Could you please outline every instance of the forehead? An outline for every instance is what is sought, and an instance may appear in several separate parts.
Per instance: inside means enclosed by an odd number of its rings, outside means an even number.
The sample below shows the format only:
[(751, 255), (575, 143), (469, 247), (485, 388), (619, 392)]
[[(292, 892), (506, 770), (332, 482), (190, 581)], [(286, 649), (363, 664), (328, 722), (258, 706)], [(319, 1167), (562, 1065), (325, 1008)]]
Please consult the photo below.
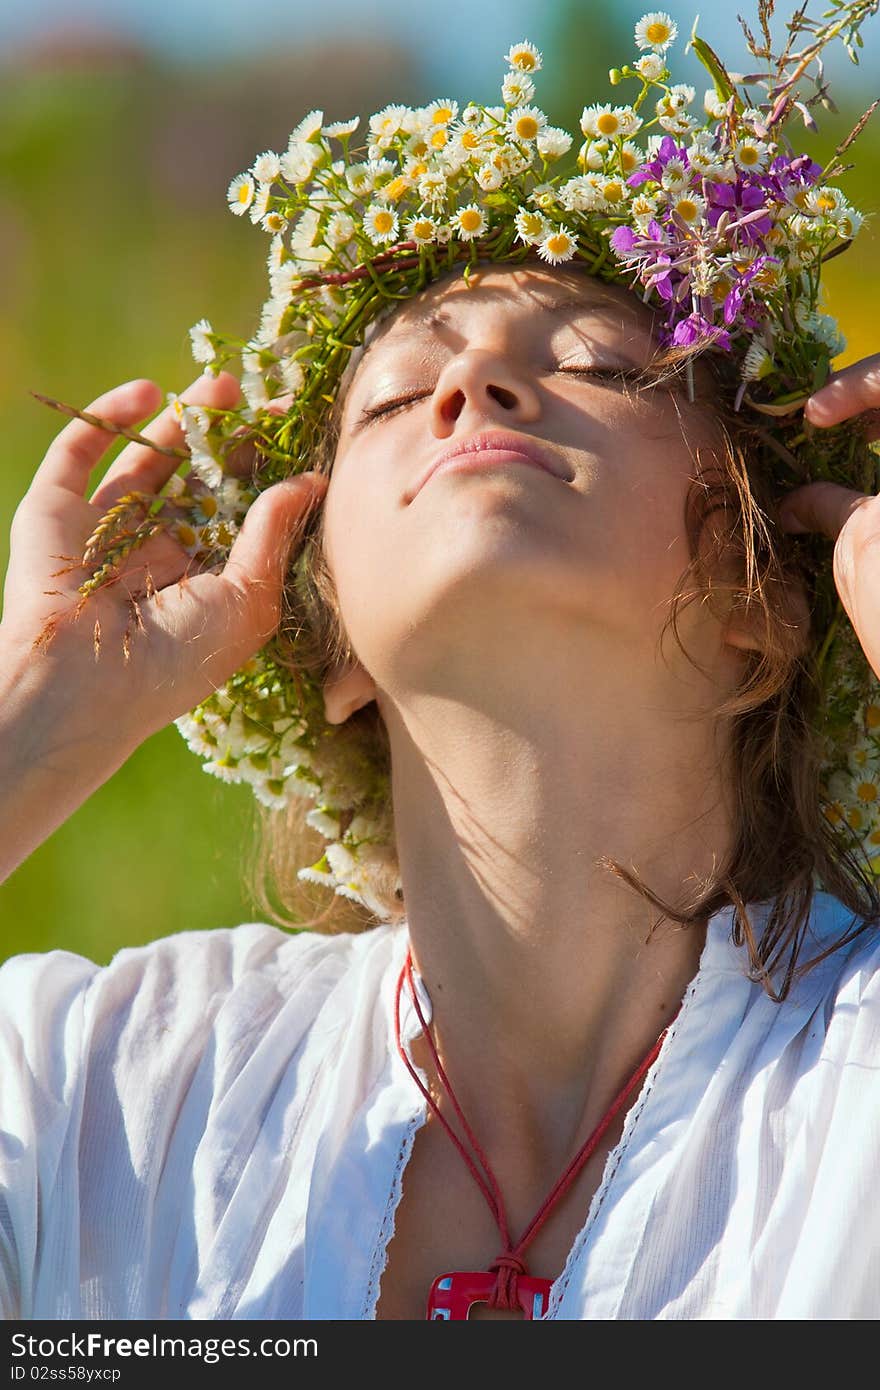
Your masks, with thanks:
[(621, 286), (608, 285), (579, 270), (550, 271), (519, 267), (477, 268), (467, 285), (460, 271), (444, 277), (402, 304), (367, 332), (365, 345), (358, 355), (358, 367), (371, 353), (380, 358), (382, 344), (397, 346), (415, 334), (424, 335), (445, 325), (463, 322), (472, 314), (485, 324), (487, 315), (515, 315), (538, 329), (569, 323), (588, 321), (603, 330), (603, 336), (616, 334), (647, 346), (652, 340), (653, 312), (630, 292)]

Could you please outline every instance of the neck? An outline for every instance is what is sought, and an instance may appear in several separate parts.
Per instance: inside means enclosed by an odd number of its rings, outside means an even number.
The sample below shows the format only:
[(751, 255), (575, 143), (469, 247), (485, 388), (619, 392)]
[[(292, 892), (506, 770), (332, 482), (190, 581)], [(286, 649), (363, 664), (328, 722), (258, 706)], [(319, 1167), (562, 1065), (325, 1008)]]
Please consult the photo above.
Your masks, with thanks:
[(591, 1116), (597, 1119), (677, 1010), (705, 944), (705, 915), (696, 929), (661, 920), (662, 913), (597, 861), (606, 855), (635, 870), (661, 899), (685, 906), (702, 896), (730, 842), (730, 814), (719, 791), (715, 725), (691, 723), (634, 690), (627, 701), (623, 685), (614, 706), (621, 736), (590, 736), (597, 723), (573, 700), (561, 714), (539, 698), (503, 721), (464, 702), (425, 698), (403, 716), (396, 707), (382, 708), (392, 743), (394, 811), (413, 960), (432, 1001), (437, 1050), (468, 1118), (490, 1146), (540, 1140), (563, 1151)]

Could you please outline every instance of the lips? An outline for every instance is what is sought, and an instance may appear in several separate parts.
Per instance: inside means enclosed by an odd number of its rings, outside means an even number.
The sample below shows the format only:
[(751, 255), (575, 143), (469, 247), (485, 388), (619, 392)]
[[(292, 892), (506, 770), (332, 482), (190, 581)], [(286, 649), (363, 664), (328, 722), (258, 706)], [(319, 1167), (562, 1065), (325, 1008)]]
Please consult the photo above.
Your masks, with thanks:
[(564, 480), (570, 480), (571, 474), (566, 462), (554, 452), (532, 437), (507, 431), (489, 430), (456, 441), (434, 458), (416, 481), (409, 499), (411, 501), (437, 469), (452, 460), (484, 452), (517, 454), (527, 461)]

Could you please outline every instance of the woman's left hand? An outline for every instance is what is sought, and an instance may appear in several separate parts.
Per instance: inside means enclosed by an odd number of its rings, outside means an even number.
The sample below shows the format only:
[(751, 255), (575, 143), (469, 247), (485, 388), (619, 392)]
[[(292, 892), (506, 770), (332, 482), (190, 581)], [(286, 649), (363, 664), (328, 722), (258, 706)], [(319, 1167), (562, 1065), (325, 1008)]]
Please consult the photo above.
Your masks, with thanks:
[[(794, 533), (819, 532), (834, 541), (833, 572), (838, 593), (872, 669), (880, 679), (880, 495), (865, 494), (825, 480), (799, 486), (786, 495), (777, 510), (782, 530)], [(859, 361), (834, 374), (825, 385), (808, 399), (803, 412), (808, 423), (825, 429), (857, 416), (864, 416), (867, 440), (880, 440), (880, 352)]]

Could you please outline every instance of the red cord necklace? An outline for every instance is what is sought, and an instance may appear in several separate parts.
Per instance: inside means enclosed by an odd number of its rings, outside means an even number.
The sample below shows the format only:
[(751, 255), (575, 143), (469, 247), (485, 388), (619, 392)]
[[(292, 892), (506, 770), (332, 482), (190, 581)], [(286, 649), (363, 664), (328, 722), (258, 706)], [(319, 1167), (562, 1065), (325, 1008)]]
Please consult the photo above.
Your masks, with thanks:
[[(574, 1181), (632, 1090), (650, 1068), (679, 1009), (612, 1103), (589, 1138), (573, 1158), (515, 1245), (511, 1241), (504, 1201), (496, 1177), (464, 1115), (443, 1068), (421, 1008), (414, 983), (412, 958), (409, 949), (397, 983), (395, 998), (395, 1035), (398, 1052), (416, 1083), (463, 1158), (484, 1195), (499, 1229), (503, 1250), (486, 1271), (456, 1271), (437, 1276), (428, 1294), (426, 1319), (467, 1320), (475, 1303), (486, 1303), (490, 1308), (519, 1309), (528, 1320), (544, 1317), (553, 1280), (530, 1276), (521, 1255), (524, 1249), (545, 1222), (554, 1207)], [(405, 980), (440, 1079), (483, 1170), (482, 1174), (420, 1079), (403, 1046), (401, 1037), (400, 1000)]]

